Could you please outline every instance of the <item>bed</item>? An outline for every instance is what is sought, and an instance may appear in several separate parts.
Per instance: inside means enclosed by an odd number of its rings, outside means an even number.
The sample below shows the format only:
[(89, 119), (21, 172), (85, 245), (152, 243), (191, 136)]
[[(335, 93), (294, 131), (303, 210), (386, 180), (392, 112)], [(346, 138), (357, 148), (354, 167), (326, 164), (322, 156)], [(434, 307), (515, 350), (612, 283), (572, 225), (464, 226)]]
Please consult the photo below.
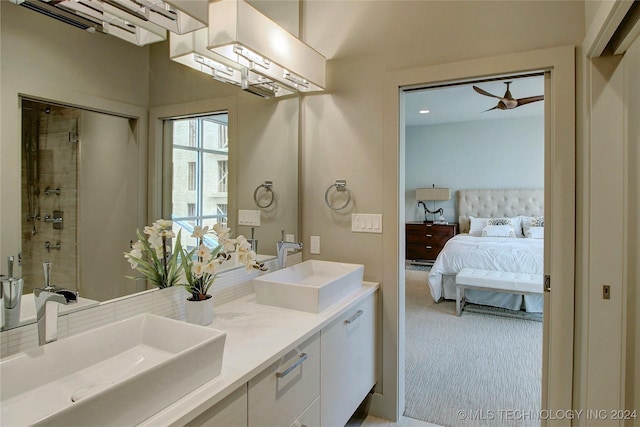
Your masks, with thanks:
[[(428, 277), (430, 291), (434, 301), (456, 298), (455, 275), (464, 267), (487, 270), (535, 274), (543, 274), (543, 264), (544, 246), (543, 234), (544, 194), (543, 190), (457, 190), (460, 233), (448, 241), (434, 263)], [(522, 295), (483, 291), (469, 290), (465, 292), (466, 302), (516, 310), (524, 309), (530, 312), (543, 312), (543, 295)], [(505, 224), (505, 218), (511, 219)], [(510, 229), (515, 230), (512, 236)]]

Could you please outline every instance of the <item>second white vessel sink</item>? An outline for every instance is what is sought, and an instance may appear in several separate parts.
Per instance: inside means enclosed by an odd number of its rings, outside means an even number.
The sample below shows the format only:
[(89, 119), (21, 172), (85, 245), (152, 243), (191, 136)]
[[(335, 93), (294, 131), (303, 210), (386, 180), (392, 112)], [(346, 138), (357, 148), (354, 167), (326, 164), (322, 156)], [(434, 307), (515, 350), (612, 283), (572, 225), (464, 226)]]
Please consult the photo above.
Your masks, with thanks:
[(114, 425), (134, 425), (151, 416), (220, 374), (226, 333), (217, 330), (149, 314), (144, 314), (57, 341), (24, 353), (20, 353), (0, 361), (0, 407), (3, 425), (55, 425), (59, 426)]
[(254, 279), (254, 284), (257, 302), (261, 304), (314, 313), (320, 313), (346, 296), (359, 289), (362, 285), (364, 266), (360, 264), (353, 264), (316, 260), (309, 260), (259, 277)]

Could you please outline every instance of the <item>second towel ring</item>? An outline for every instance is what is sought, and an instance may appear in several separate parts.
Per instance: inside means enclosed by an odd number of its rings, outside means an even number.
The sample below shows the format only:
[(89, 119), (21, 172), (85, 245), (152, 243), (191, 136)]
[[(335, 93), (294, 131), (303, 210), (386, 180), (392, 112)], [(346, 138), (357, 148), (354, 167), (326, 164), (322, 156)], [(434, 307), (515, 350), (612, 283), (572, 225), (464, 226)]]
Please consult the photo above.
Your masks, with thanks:
[[(273, 204), (274, 200), (274, 193), (272, 189), (273, 185), (273, 181), (265, 181), (265, 183), (260, 185), (255, 189), (253, 197), (255, 202), (258, 207), (263, 208), (267, 208), (271, 206)], [(265, 192), (269, 192), (271, 196), (269, 202), (262, 206), (258, 200), (258, 193), (263, 187), (265, 191)]]
[[(335, 210), (341, 210), (347, 207), (351, 200), (351, 194), (350, 190), (346, 186), (346, 180), (336, 180), (335, 184), (330, 185), (325, 192), (324, 199), (325, 199), (325, 203), (330, 209)], [(335, 187), (337, 192), (342, 192), (347, 191), (347, 199), (345, 203), (341, 206), (335, 207), (330, 203), (328, 197), (330, 190)]]

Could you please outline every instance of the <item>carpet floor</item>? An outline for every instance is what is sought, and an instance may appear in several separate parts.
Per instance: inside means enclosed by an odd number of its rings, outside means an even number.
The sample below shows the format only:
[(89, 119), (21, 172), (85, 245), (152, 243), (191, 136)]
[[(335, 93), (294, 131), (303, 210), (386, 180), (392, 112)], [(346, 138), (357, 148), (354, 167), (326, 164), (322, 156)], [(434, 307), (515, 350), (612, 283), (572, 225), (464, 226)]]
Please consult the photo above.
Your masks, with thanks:
[(542, 323), (529, 320), (510, 318), (488, 314), (465, 312), (459, 317), (455, 315), (455, 302), (446, 301), (435, 304), (430, 295), (427, 282), (428, 271), (407, 269), (406, 274), (406, 337), (405, 416), (445, 426), (540, 426), (537, 415), (540, 411), (542, 352)]

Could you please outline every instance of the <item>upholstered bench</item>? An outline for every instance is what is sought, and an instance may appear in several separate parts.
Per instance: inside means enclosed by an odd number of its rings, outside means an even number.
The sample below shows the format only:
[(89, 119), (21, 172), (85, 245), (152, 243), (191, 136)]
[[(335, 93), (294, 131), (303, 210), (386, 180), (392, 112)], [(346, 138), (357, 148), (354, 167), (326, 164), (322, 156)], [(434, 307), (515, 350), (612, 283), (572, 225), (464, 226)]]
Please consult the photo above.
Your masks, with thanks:
[(468, 268), (464, 268), (456, 274), (456, 307), (457, 315), (460, 316), (464, 306), (464, 290), (468, 289), (494, 291), (526, 295), (543, 294), (543, 275), (522, 273), (515, 273), (485, 270)]

